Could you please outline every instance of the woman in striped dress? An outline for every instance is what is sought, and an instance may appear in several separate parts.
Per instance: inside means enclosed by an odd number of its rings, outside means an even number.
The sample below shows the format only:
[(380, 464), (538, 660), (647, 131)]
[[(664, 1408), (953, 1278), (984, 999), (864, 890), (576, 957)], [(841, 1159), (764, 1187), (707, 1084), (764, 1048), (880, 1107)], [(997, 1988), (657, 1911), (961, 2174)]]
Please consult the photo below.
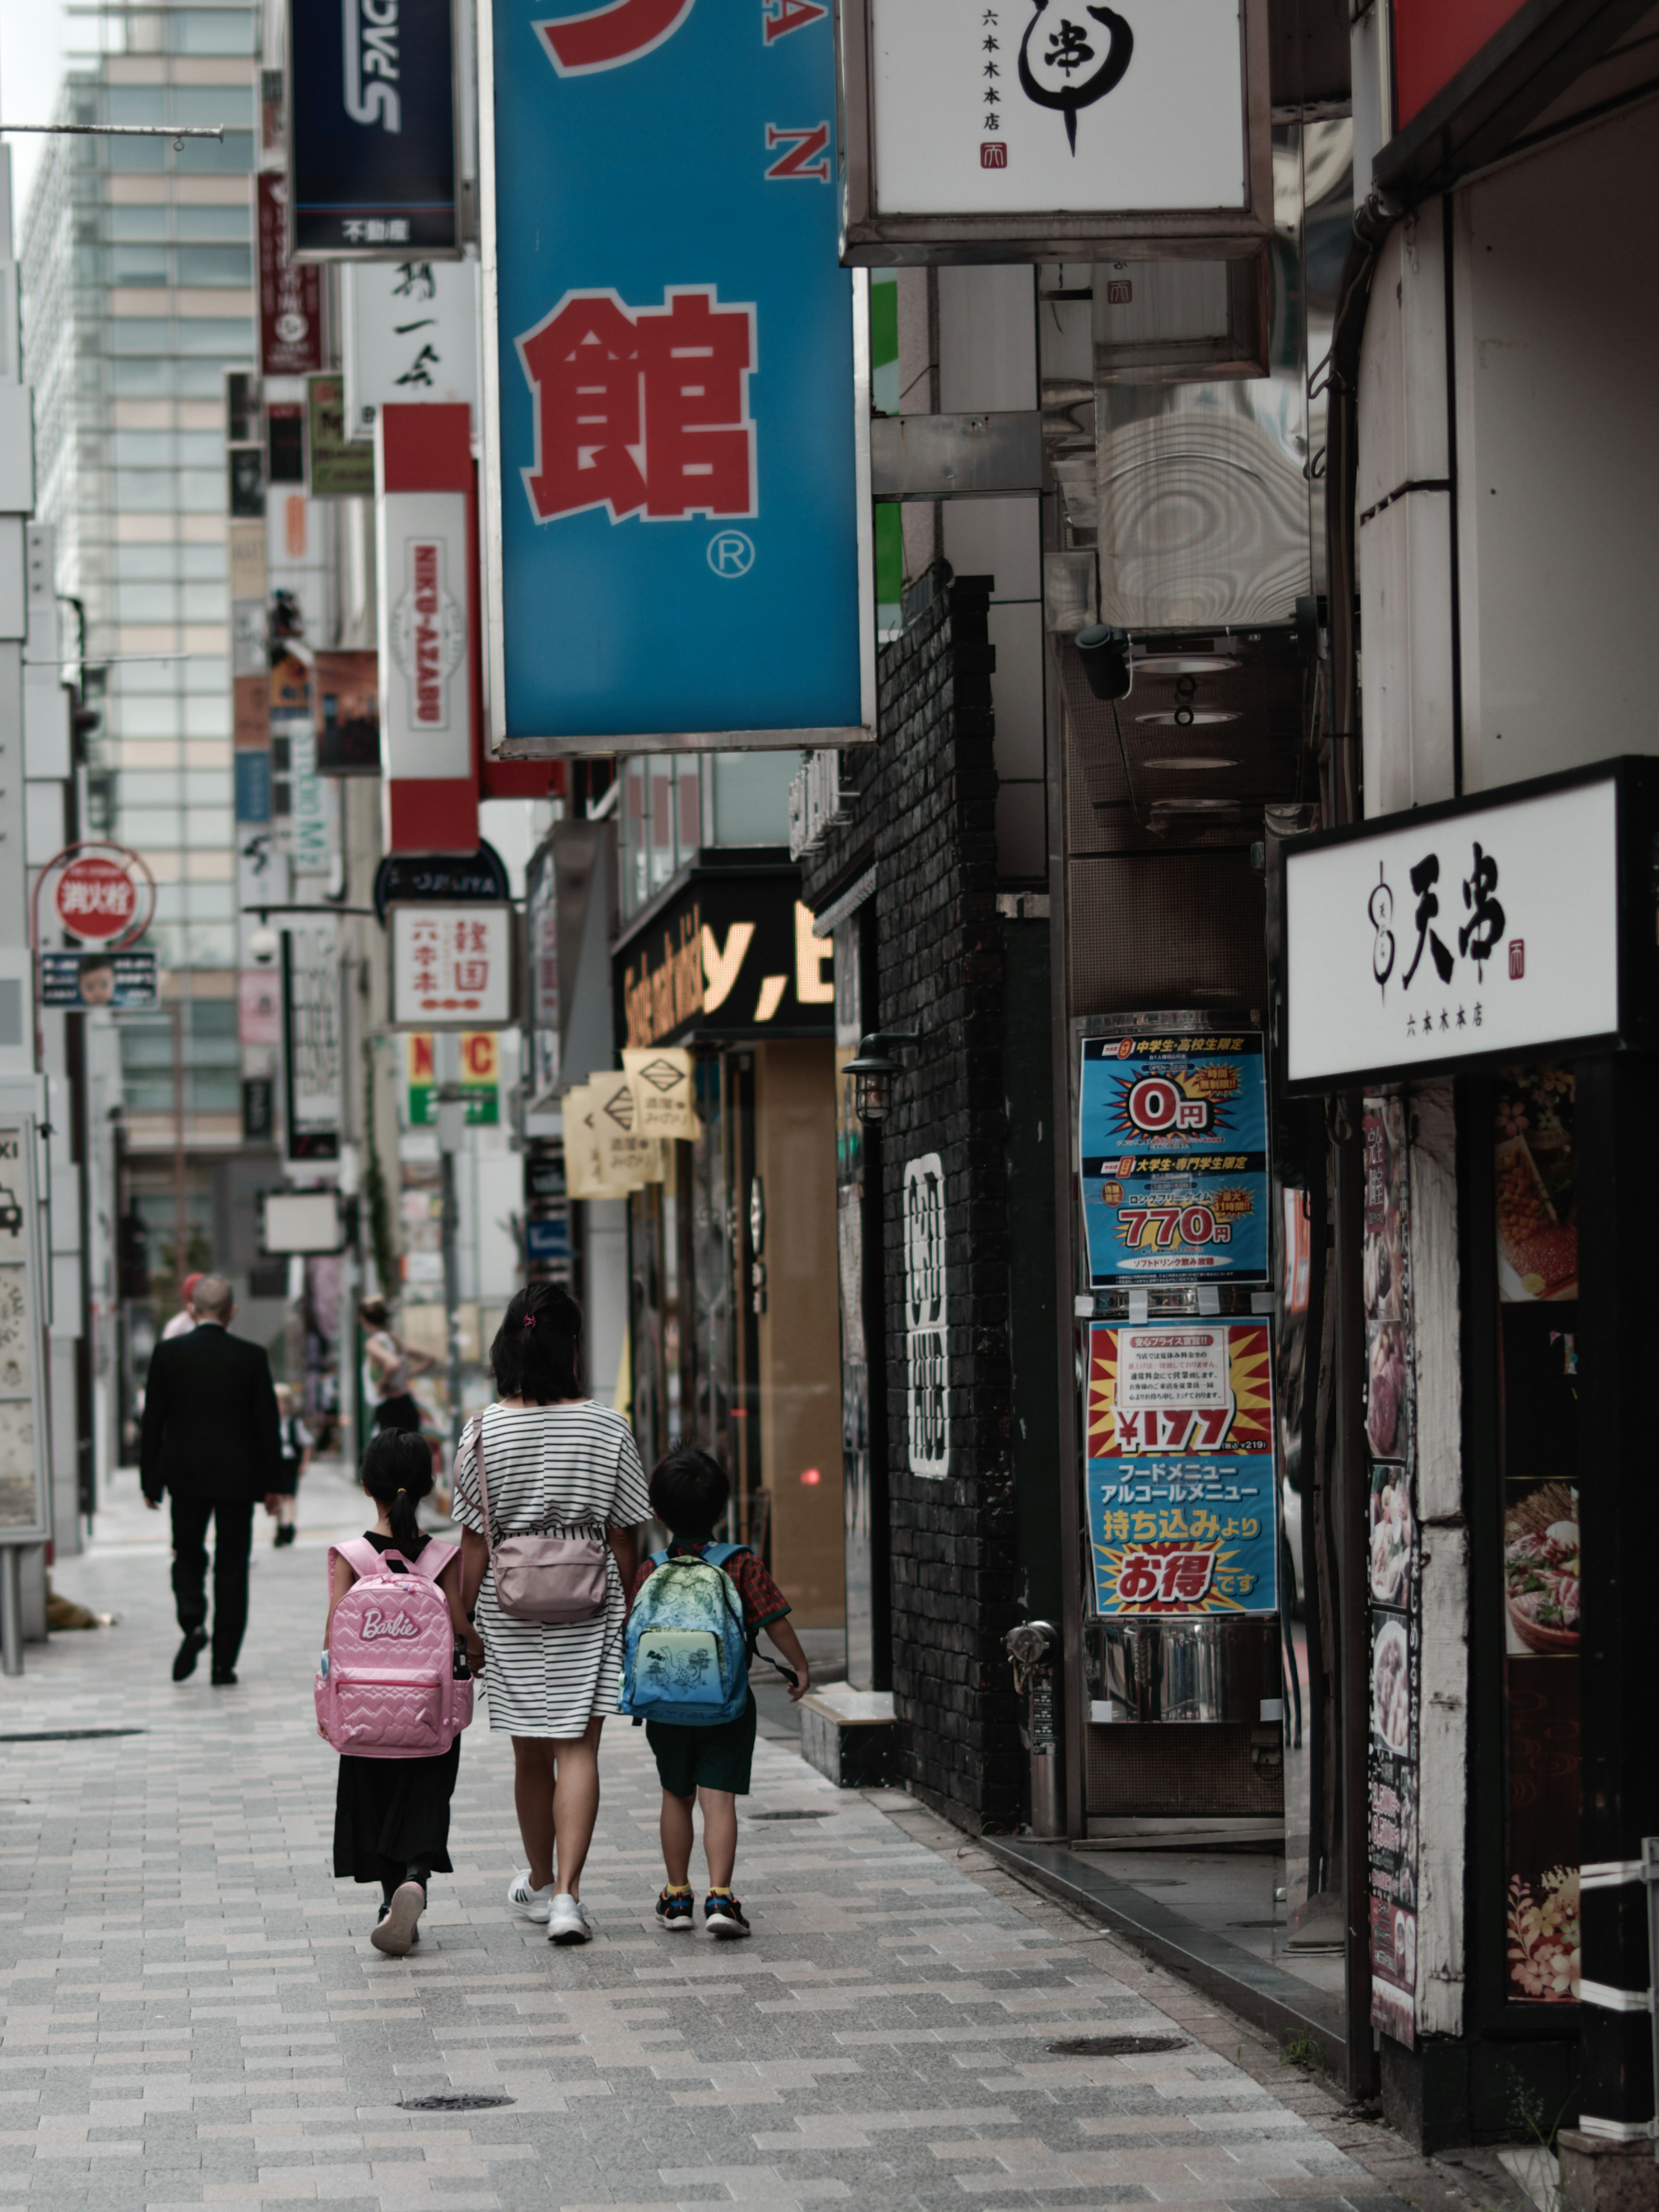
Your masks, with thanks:
[[(514, 1738), (516, 1810), (529, 1864), (508, 1886), (508, 1902), (562, 1945), (589, 1941), (593, 1923), (579, 1899), (580, 1882), (599, 1805), (598, 1746), (604, 1717), (617, 1709), (628, 1590), (636, 1568), (636, 1531), (651, 1513), (644, 1478), (629, 1423), (583, 1393), (580, 1367), (580, 1310), (564, 1291), (538, 1283), (513, 1298), (490, 1352), (499, 1400), (465, 1431), (455, 1463), (453, 1517), (462, 1529), (462, 1598), (484, 1639), (489, 1726)], [(605, 1611), (591, 1621), (547, 1626), (505, 1615), (496, 1605), (477, 1475), (480, 1429), (493, 1534), (603, 1531), (608, 1541)]]

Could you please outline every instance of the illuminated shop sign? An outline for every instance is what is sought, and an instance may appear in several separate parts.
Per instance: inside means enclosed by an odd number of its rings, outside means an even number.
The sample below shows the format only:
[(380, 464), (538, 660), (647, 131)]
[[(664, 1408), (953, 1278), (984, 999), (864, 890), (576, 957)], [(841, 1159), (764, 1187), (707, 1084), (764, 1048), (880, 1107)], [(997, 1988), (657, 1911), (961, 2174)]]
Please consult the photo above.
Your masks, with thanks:
[(714, 1039), (833, 1033), (832, 945), (812, 935), (811, 910), (800, 901), (799, 872), (790, 868), (773, 874), (704, 872), (680, 897), (631, 936), (615, 958), (618, 1031), (630, 1048), (698, 1037)]

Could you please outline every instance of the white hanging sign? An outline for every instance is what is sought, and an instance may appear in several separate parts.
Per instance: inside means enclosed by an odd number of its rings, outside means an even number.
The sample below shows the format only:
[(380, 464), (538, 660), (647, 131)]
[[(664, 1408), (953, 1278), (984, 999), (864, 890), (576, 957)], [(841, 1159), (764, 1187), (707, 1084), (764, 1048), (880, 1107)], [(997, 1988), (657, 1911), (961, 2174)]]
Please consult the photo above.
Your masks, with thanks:
[(911, 1474), (935, 1477), (949, 1473), (948, 1369), (945, 1253), (946, 1205), (944, 1172), (940, 1156), (932, 1152), (907, 1162), (904, 1170), (904, 1231), (908, 1419), (908, 1454)]
[[(1387, 818), (1361, 834), (1339, 833), (1290, 844), (1285, 855), (1286, 1070), (1292, 1090), (1445, 1070), (1494, 1058), (1633, 1042), (1632, 1024), (1644, 1003), (1638, 976), (1625, 973), (1642, 948), (1632, 898), (1642, 870), (1638, 831), (1654, 805), (1651, 763), (1632, 761), (1480, 800), (1454, 802)], [(1653, 904), (1648, 884), (1645, 928), (1650, 957)]]

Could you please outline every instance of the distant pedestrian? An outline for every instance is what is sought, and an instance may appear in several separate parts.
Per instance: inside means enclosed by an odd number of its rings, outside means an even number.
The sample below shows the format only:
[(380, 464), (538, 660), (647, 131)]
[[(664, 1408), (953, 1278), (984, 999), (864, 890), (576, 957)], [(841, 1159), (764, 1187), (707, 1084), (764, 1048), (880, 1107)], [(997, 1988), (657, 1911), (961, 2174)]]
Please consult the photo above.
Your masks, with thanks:
[(392, 1328), (386, 1300), (378, 1297), (362, 1300), (359, 1309), (361, 1321), (369, 1333), (364, 1347), (375, 1395), (374, 1427), (418, 1433), (422, 1425), (421, 1411), (409, 1388), (411, 1376), (428, 1371), (435, 1364), (430, 1357), (405, 1346)]
[(269, 1361), (263, 1347), (228, 1333), (235, 1309), (231, 1285), (222, 1276), (204, 1273), (196, 1282), (191, 1301), (198, 1324), (186, 1334), (155, 1346), (147, 1377), (140, 1448), (141, 1484), (148, 1506), (158, 1510), (165, 1491), (172, 1498), (173, 1586), (183, 1640), (173, 1662), (173, 1679), (181, 1682), (193, 1673), (200, 1650), (207, 1645), (207, 1528), (214, 1524), (211, 1680), (215, 1686), (232, 1686), (246, 1621), (248, 1565), (256, 1501), (278, 1489), (282, 1480), (278, 1414)]
[(292, 1545), (296, 1535), (298, 1486), (309, 1465), (313, 1447), (312, 1435), (295, 1413), (294, 1392), (288, 1383), (278, 1383), (276, 1388), (279, 1419), (282, 1480), (277, 1490), (266, 1497), (266, 1510), (277, 1522), (273, 1541), (276, 1548)]
[[(468, 1425), (455, 1457), (453, 1517), (463, 1530), (463, 1598), (470, 1615), (475, 1609), (488, 1656), (489, 1726), (514, 1738), (516, 1812), (529, 1864), (508, 1883), (507, 1902), (529, 1920), (547, 1924), (550, 1941), (562, 1945), (588, 1942), (593, 1925), (580, 1899), (580, 1881), (600, 1802), (598, 1748), (604, 1717), (616, 1711), (628, 1589), (636, 1563), (636, 1533), (651, 1510), (631, 1431), (623, 1417), (586, 1395), (580, 1369), (580, 1309), (564, 1291), (541, 1282), (514, 1296), (490, 1350), (499, 1400)], [(599, 1609), (584, 1617), (548, 1623), (506, 1608), (498, 1592), (492, 1550), (498, 1540), (536, 1531), (588, 1539)]]
[[(730, 1503), (730, 1480), (717, 1459), (689, 1447), (672, 1453), (657, 1465), (649, 1482), (650, 1504), (672, 1534), (668, 1547), (642, 1561), (633, 1586), (624, 1695), (627, 1710), (647, 1713), (646, 1729), (663, 1790), (659, 1828), (667, 1883), (655, 1905), (659, 1923), (675, 1933), (696, 1927), (695, 1899), (690, 1878), (696, 1804), (701, 1803), (709, 1887), (703, 1905), (703, 1925), (717, 1938), (746, 1937), (751, 1929), (732, 1887), (738, 1840), (737, 1797), (749, 1794), (758, 1714), (747, 1674), (763, 1628), (793, 1673), (787, 1694), (797, 1702), (810, 1686), (809, 1662), (786, 1616), (790, 1607), (761, 1560), (745, 1547), (715, 1544), (713, 1536)], [(737, 1705), (730, 1718), (703, 1717)]]
[(168, 1321), (161, 1334), (161, 1341), (167, 1341), (189, 1333), (197, 1327), (198, 1317), (193, 1309), (192, 1302), (196, 1290), (204, 1279), (204, 1274), (198, 1272), (186, 1275), (181, 1287), (181, 1310)]
[[(334, 1875), (363, 1883), (380, 1881), (384, 1899), (370, 1942), (391, 1955), (403, 1955), (416, 1942), (433, 1872), (453, 1872), (447, 1848), (451, 1803), (458, 1774), (460, 1739), (458, 1732), (440, 1752), (357, 1755), (343, 1751), (339, 1762), (333, 1849)], [(447, 1672), (451, 1648), (465, 1647), (467, 1664), (475, 1673), (483, 1662), (483, 1645), (460, 1605), (459, 1550), (420, 1531), (416, 1508), (434, 1484), (431, 1456), (422, 1439), (391, 1430), (372, 1437), (362, 1456), (361, 1484), (379, 1516), (361, 1540), (330, 1548), (330, 1608), (324, 1638), (331, 1661), (339, 1656), (328, 1647), (337, 1611), (356, 1582), (382, 1569), (434, 1585), (448, 1605), (450, 1638), (440, 1640), (439, 1660)], [(390, 1635), (404, 1672), (412, 1671), (422, 1642), (411, 1613), (387, 1620), (380, 1598), (356, 1626), (357, 1637), (375, 1639), (364, 1648), (378, 1654)], [(442, 1684), (425, 1684), (422, 1699), (409, 1699), (389, 1720), (374, 1706), (372, 1682), (353, 1731), (363, 1739), (415, 1717)], [(354, 1715), (345, 1712), (341, 1724), (352, 1730)]]

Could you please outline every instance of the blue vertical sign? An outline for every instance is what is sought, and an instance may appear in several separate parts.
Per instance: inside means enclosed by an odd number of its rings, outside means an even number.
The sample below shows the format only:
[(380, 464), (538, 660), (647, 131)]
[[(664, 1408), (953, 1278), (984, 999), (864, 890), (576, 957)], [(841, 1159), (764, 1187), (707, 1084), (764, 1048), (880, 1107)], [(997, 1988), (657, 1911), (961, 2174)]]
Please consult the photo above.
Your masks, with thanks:
[(555, 748), (638, 749), (675, 739), (727, 746), (850, 743), (874, 736), (874, 614), (867, 476), (867, 373), (854, 369), (863, 295), (838, 264), (833, 21), (822, 0), (621, 0), (575, 13), (558, 0), (485, 0), (482, 12), (486, 503), (493, 738)]
[(452, 0), (289, 0), (288, 101), (293, 254), (298, 259), (424, 258), (460, 252), (456, 178), (455, 95)]

